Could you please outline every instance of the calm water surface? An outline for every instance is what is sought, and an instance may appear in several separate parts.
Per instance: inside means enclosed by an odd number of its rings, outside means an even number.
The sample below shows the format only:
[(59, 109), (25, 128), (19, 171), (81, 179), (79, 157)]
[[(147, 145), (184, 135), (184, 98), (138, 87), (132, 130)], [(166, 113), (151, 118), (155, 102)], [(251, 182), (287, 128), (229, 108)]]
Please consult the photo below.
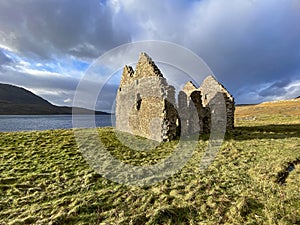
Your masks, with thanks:
[[(73, 128), (72, 115), (0, 115), (0, 131), (22, 131), (41, 130), (64, 129), (68, 129)], [(115, 120), (114, 115), (96, 115), (95, 120), (91, 121), (92, 116), (86, 115), (81, 115), (77, 117), (76, 121), (77, 127), (93, 127), (95, 123), (97, 127), (114, 126)]]

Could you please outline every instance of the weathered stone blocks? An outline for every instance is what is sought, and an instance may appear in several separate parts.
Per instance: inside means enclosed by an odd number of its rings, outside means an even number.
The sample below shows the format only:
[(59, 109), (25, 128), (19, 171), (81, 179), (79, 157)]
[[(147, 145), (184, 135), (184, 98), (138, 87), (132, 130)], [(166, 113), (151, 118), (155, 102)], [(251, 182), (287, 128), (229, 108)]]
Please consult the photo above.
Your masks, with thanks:
[(174, 87), (169, 85), (159, 69), (152, 60), (146, 53), (141, 53), (135, 71), (129, 66), (124, 67), (119, 89), (118, 90), (116, 102), (116, 129), (122, 131), (145, 137), (157, 141), (168, 141), (177, 137), (180, 133), (183, 135), (189, 135), (197, 133), (208, 133), (211, 127), (211, 116), (214, 112), (215, 107), (221, 105), (213, 99), (217, 93), (221, 93), (225, 97), (221, 101), (226, 106), (225, 117), (213, 117), (224, 121), (228, 130), (233, 129), (234, 125), (234, 99), (224, 87), (216, 81), (212, 75), (206, 78), (200, 88), (196, 88), (192, 82), (188, 82), (178, 96), (178, 104), (176, 104), (175, 96), (176, 92)]

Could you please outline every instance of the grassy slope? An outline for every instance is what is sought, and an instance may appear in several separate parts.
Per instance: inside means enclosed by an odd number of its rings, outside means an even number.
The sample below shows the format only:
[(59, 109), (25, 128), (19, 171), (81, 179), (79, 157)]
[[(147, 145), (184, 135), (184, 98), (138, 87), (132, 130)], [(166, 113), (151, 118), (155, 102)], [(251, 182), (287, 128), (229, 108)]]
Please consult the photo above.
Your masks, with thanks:
[(293, 100), (278, 101), (272, 102), (268, 102), (256, 105), (248, 106), (243, 106), (237, 107), (236, 112), (236, 117), (238, 125), (244, 121), (257, 121), (249, 124), (250, 125), (254, 125), (267, 123), (266, 124), (272, 123), (275, 124), (283, 124), (296, 123), (300, 124), (299, 115), (300, 117), (300, 99), (295, 99)]
[[(169, 179), (158, 183), (150, 187), (129, 187), (109, 181), (96, 174), (91, 170), (78, 150), (71, 130), (33, 132), (1, 133), (0, 144), (0, 224), (162, 224), (300, 224), (300, 168), (299, 164), (288, 178), (286, 185), (281, 186), (274, 182), (278, 173), (286, 166), (287, 162), (300, 158), (300, 119), (299, 110), (275, 112), (270, 105), (261, 106), (265, 113), (257, 113), (255, 108), (237, 107), (237, 127), (235, 132), (227, 137), (216, 159), (206, 172), (200, 173), (198, 169), (200, 160), (207, 143), (205, 139), (201, 140), (190, 162), (178, 173)], [(130, 151), (117, 141), (112, 129), (103, 127), (99, 132), (103, 140), (114, 155), (126, 162), (136, 164), (153, 163), (171, 153), (176, 142), (165, 143), (155, 152), (151, 151), (145, 153)]]

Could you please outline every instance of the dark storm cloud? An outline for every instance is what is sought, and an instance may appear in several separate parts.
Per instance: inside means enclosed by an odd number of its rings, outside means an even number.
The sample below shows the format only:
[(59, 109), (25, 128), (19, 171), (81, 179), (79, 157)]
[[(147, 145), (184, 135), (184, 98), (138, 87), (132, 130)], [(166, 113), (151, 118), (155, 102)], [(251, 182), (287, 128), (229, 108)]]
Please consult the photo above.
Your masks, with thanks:
[(241, 0), (219, 1), (213, 0), (191, 1), (173, 1), (167, 0), (163, 1), (129, 0), (115, 0), (115, 8), (124, 13), (116, 15), (118, 20), (126, 19), (133, 27), (135, 39), (146, 39), (152, 38), (175, 42), (189, 48), (205, 60), (217, 77), (240, 101), (238, 92), (245, 93), (246, 87), (257, 89), (264, 84), (273, 83), (279, 81), (284, 77), (290, 78), (292, 82), (300, 76), (300, 28), (299, 24), (300, 18), (300, 1), (267, 0), (263, 1), (249, 0)]
[(284, 81), (278, 81), (273, 84), (270, 86), (264, 89), (259, 92), (259, 95), (263, 97), (274, 96), (282, 96), (286, 94), (287, 92), (288, 91), (284, 88), (290, 84), (290, 81), (286, 80), (282, 80)]
[[(38, 63), (41, 59), (50, 61), (54, 58), (58, 61), (73, 59), (80, 59), (88, 62), (114, 47), (127, 42), (153, 39), (174, 42), (190, 49), (204, 59), (217, 77), (235, 97), (237, 103), (254, 103), (268, 100), (284, 98), (292, 98), (300, 95), (300, 25), (300, 2), (296, 0), (266, 0), (262, 1), (254, 0), (188, 0), (152, 0), (91, 0), (85, 1), (63, 0), (12, 0), (10, 1), (0, 1), (0, 47), (8, 50), (18, 55), (27, 62)], [(67, 67), (64, 74), (57, 70), (62, 76), (58, 76), (51, 74), (41, 74), (34, 76), (19, 70), (21, 66), (16, 63), (13, 69), (0, 72), (0, 82), (10, 82), (34, 89), (58, 104), (68, 103), (72, 97), (80, 76), (69, 76)], [(109, 103), (114, 102), (114, 94), (103, 93), (105, 107), (110, 108)], [(0, 65), (9, 63), (7, 57), (0, 52)], [(114, 93), (114, 86), (108, 89)]]
[(24, 1), (13, 0), (9, 1), (0, 1), (0, 44), (8, 46), (24, 54), (32, 53), (42, 57), (52, 57), (58, 54), (72, 54), (78, 57), (96, 57), (105, 51), (120, 44), (130, 41), (130, 34), (122, 29), (115, 29), (114, 27), (111, 8), (102, 4), (97, 0), (82, 1), (64, 0), (47, 0), (39, 1), (41, 0)]
[(292, 79), (299, 75), (300, 69), (300, 44), (299, 40), (300, 36), (300, 27), (297, 25), (300, 20), (299, 8), (295, 8), (290, 1), (270, 0), (265, 1), (206, 1), (207, 12), (204, 13), (203, 17), (207, 16), (204, 25), (201, 18), (196, 23), (199, 31), (190, 37), (194, 41), (188, 45), (197, 50), (198, 54), (202, 56), (215, 73), (215, 74), (234, 94), (241, 86), (250, 85), (258, 85), (262, 83), (276, 82), (284, 77), (289, 77)]

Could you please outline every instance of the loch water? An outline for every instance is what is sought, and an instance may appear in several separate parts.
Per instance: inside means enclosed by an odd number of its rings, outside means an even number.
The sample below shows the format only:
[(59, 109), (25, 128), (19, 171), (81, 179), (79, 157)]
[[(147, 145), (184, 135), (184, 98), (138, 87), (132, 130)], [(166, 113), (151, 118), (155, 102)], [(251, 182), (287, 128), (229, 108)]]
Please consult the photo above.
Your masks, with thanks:
[[(0, 132), (26, 131), (41, 130), (66, 129), (70, 129), (74, 127), (73, 124), (72, 115), (0, 115)], [(114, 126), (115, 120), (115, 115), (95, 115), (94, 117), (89, 115), (81, 115), (76, 117), (76, 124), (80, 124), (79, 128), (80, 127), (92, 127), (96, 126), (97, 127)]]

